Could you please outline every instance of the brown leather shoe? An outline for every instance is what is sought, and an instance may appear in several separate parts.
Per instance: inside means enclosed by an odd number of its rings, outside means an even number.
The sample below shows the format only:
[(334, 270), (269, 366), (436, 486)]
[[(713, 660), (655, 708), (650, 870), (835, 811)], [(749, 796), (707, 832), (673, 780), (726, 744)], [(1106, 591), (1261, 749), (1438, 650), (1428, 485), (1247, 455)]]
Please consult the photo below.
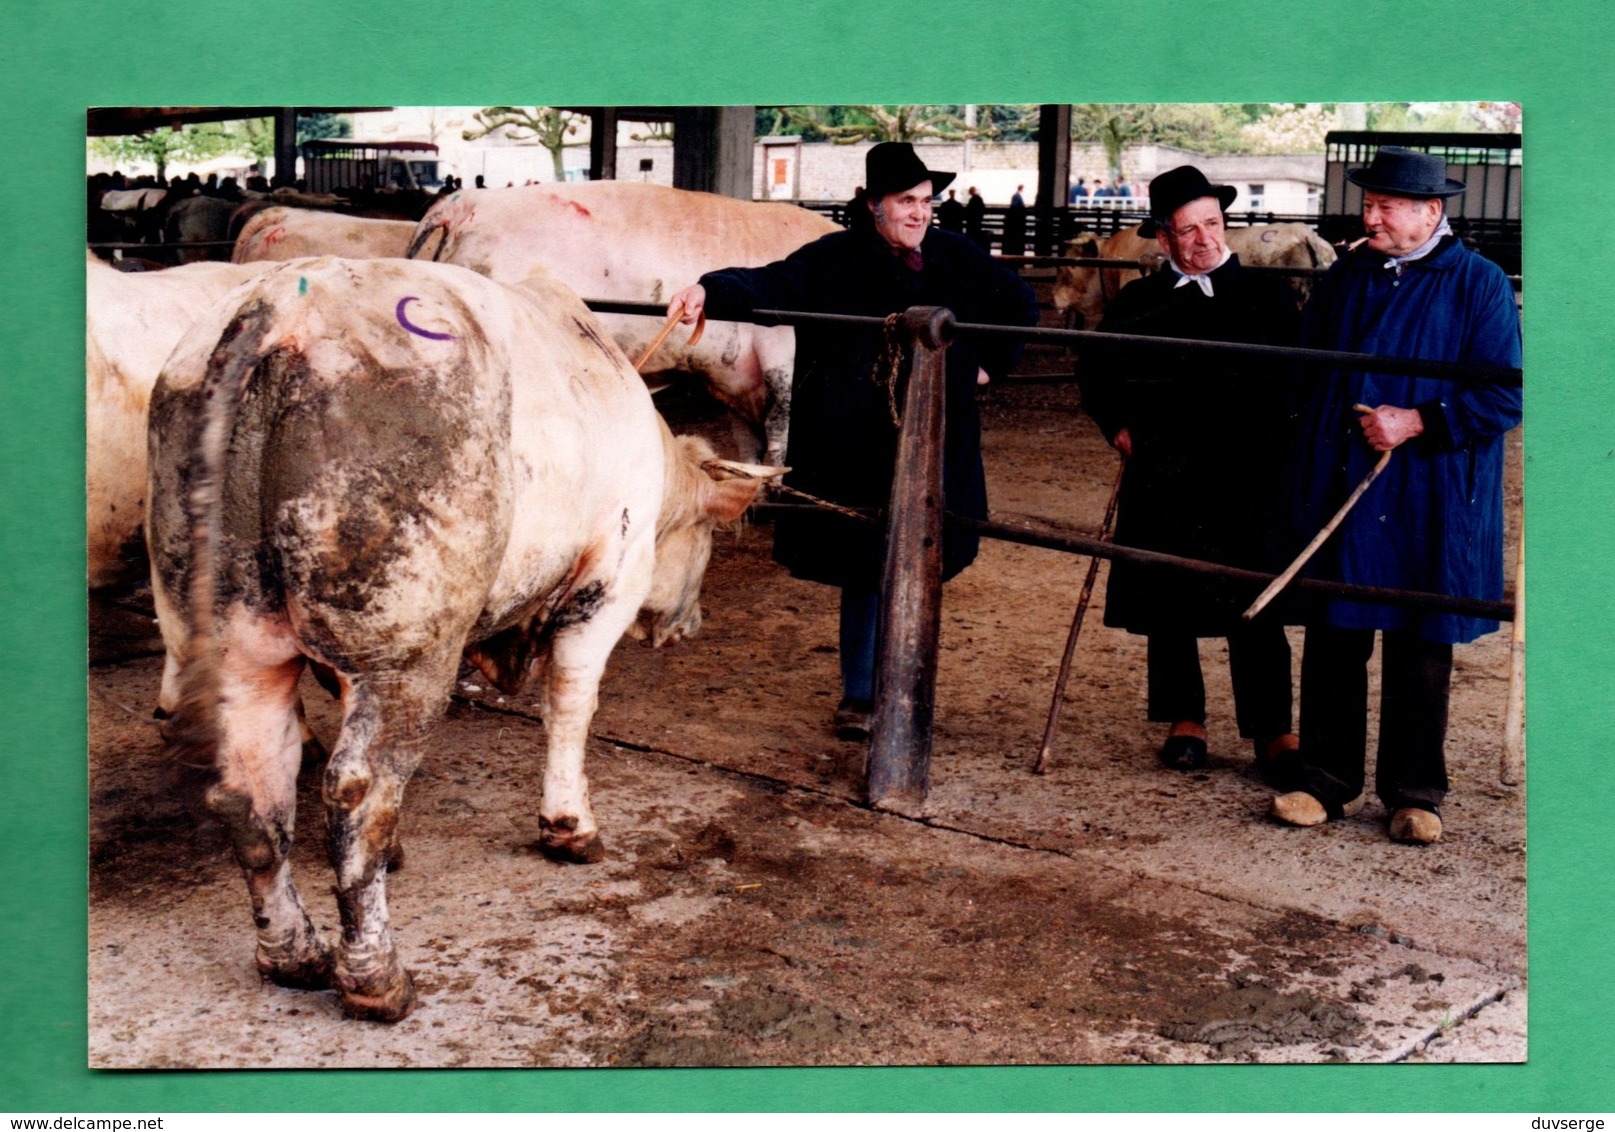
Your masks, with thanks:
[[(1273, 797), (1270, 806), (1270, 816), (1281, 822), (1298, 827), (1309, 827), (1323, 824), (1329, 820), (1328, 810), (1321, 801), (1304, 791), (1295, 791)], [(1342, 817), (1351, 817), (1360, 812), (1366, 801), (1362, 794), (1341, 806)]]
[(1412, 844), (1431, 844), (1441, 840), (1443, 829), (1439, 815), (1430, 811), (1412, 807), (1406, 807), (1394, 811), (1389, 823), (1389, 835), (1393, 841)]

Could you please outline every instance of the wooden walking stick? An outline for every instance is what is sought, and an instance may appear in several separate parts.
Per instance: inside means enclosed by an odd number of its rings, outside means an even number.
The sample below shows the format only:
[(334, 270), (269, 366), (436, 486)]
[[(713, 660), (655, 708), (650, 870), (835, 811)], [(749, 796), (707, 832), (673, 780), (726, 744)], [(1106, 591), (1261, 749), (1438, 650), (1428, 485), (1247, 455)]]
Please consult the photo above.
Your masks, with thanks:
[[(662, 328), (634, 364), (636, 371), (643, 373), (644, 367), (681, 319), (682, 310), (670, 315)], [(692, 346), (698, 342), (704, 332), (705, 318), (704, 311), (698, 318), (687, 344)]]
[[(1041, 775), (1047, 773), (1047, 763), (1052, 747), (1062, 706), (1073, 654), (1096, 580), (1102, 559), (1096, 556), (1091, 558), (1066, 642), (1041, 747), (1033, 768), (1034, 773)], [(1126, 463), (1124, 456), (1101, 524), (1100, 541), (1110, 540)]]
[[(1330, 520), (1313, 538), (1291, 564), (1265, 588), (1252, 604), (1241, 615), (1243, 620), (1250, 621), (1282, 591), (1343, 521), (1346, 516), (1386, 467), (1394, 449), (1387, 449)], [(1352, 409), (1359, 412), (1373, 412), (1367, 405), (1355, 404)]]
[(1515, 604), (1510, 651), (1510, 669), (1503, 744), (1500, 762), (1500, 783), (1512, 786), (1522, 783), (1524, 772), (1524, 737), (1523, 732), (1525, 657), (1525, 583), (1524, 578), (1525, 562), (1524, 533), (1522, 520), (1514, 581), (1515, 591)]

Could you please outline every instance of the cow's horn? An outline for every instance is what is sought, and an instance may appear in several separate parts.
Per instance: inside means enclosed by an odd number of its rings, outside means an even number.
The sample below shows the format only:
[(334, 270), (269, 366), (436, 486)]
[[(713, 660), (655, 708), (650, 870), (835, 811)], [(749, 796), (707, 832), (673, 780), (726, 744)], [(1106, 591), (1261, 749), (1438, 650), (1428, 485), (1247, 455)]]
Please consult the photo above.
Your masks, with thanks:
[(702, 462), (701, 468), (714, 478), (740, 478), (752, 480), (762, 480), (779, 478), (791, 470), (787, 467), (752, 464), (713, 458)]

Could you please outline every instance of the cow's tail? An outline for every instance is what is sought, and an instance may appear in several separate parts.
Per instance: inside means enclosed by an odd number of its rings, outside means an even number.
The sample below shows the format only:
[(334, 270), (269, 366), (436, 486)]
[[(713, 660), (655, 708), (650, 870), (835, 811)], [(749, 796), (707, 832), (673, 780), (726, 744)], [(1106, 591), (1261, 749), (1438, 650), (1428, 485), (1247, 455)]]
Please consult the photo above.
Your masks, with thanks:
[(188, 486), (185, 507), (189, 546), (189, 569), (186, 584), (186, 645), (178, 676), (178, 701), (162, 730), (169, 759), (185, 768), (207, 771), (214, 767), (222, 736), (220, 710), (219, 572), (223, 531), (223, 486), (229, 447), (243, 393), (256, 368), (270, 348), (274, 310), (268, 299), (260, 298), (240, 310), (224, 332), (209, 359), (201, 387), (201, 418), (193, 439), (184, 481)]

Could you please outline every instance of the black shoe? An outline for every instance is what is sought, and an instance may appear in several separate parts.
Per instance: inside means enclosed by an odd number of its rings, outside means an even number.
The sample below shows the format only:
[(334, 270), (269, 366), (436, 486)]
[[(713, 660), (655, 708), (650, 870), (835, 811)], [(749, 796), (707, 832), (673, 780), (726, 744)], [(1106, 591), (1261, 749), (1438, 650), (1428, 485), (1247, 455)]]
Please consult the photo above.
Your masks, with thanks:
[(1164, 766), (1185, 771), (1199, 770), (1205, 766), (1209, 754), (1205, 738), (1189, 735), (1168, 736), (1157, 755)]
[(834, 731), (838, 738), (848, 741), (866, 741), (870, 738), (872, 729), (873, 704), (872, 700), (843, 698), (836, 710), (833, 720)]

